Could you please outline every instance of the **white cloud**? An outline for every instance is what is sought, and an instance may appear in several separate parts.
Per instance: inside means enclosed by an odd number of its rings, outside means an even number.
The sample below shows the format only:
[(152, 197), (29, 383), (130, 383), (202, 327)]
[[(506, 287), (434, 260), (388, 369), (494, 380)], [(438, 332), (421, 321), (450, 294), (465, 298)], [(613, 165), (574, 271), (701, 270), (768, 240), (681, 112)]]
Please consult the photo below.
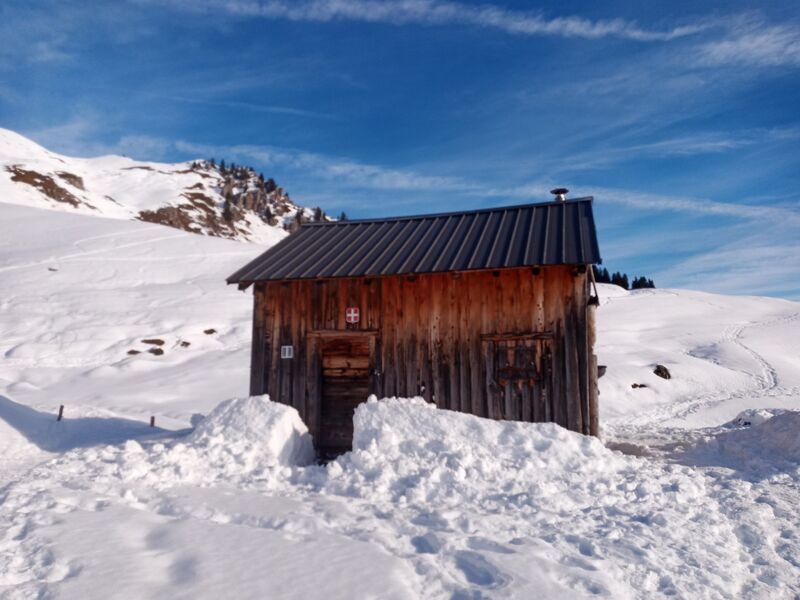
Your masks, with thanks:
[(705, 290), (720, 293), (749, 294), (769, 294), (786, 297), (800, 297), (800, 245), (796, 241), (776, 239), (774, 235), (761, 233), (738, 240), (734, 243), (724, 244), (710, 251), (694, 255), (662, 271), (654, 273), (653, 278), (671, 287), (682, 287)]
[(171, 95), (165, 95), (164, 98), (178, 102), (193, 104), (199, 104), (211, 106), (217, 106), (235, 109), (241, 109), (256, 112), (262, 112), (280, 114), (292, 116), (317, 118), (320, 119), (332, 119), (336, 118), (329, 114), (286, 106), (266, 104), (260, 104), (251, 102), (224, 100), (212, 100), (195, 97), (190, 97)]
[(285, 167), (305, 172), (308, 177), (345, 183), (352, 188), (390, 190), (409, 190), (478, 192), (480, 187), (455, 177), (425, 175), (411, 170), (394, 169), (355, 161), (344, 158), (332, 157), (298, 150), (261, 146), (242, 145), (226, 146), (207, 145), (178, 141), (174, 146), (180, 151), (206, 157), (213, 156), (234, 158), (238, 160), (251, 160), (265, 166), (271, 165)]
[(644, 29), (634, 22), (621, 19), (593, 20), (573, 16), (546, 18), (537, 12), (514, 10), (489, 4), (475, 6), (457, 2), (444, 2), (433, 0), (308, 0), (304, 1), (270, 0), (228, 0), (223, 2), (208, 0), (202, 1), (172, 0), (172, 6), (194, 11), (215, 11), (222, 9), (232, 15), (297, 21), (326, 22), (341, 20), (375, 23), (429, 25), (465, 25), (497, 30), (517, 35), (550, 35), (591, 39), (614, 37), (640, 41), (666, 41), (694, 34), (707, 28), (706, 23), (697, 23), (660, 30)]
[(656, 195), (621, 189), (614, 189), (595, 187), (593, 192), (601, 202), (622, 205), (642, 210), (652, 210), (678, 212), (686, 214), (707, 215), (736, 218), (757, 222), (770, 222), (800, 226), (800, 211), (784, 207), (751, 205), (732, 202), (723, 202), (699, 198), (691, 198)]
[(800, 66), (800, 26), (796, 23), (769, 24), (759, 17), (743, 16), (732, 20), (726, 36), (710, 41), (700, 46), (697, 56), (697, 63), (710, 66), (726, 64), (745, 66), (786, 66), (795, 67)]

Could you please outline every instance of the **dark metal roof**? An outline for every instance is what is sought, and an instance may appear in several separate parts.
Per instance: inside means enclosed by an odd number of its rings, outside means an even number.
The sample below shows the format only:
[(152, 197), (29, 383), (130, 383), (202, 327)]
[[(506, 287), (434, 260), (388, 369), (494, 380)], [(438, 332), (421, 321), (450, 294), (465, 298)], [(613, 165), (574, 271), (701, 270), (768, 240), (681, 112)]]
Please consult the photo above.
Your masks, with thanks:
[(246, 286), (256, 281), (363, 276), (374, 276), (565, 264), (581, 265), (601, 263), (592, 208), (592, 197), (558, 202), (521, 205), (471, 211), (391, 218), (304, 224), (299, 230), (272, 247), (229, 277), (226, 282)]

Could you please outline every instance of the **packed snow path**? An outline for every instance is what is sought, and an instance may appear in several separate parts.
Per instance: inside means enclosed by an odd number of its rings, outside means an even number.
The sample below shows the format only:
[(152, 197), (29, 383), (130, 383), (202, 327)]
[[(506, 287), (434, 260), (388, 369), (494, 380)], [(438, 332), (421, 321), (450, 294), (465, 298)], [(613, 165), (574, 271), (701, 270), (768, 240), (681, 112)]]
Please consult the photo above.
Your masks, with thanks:
[[(606, 597), (795, 598), (800, 594), (800, 472), (800, 392), (800, 305), (792, 302), (667, 290), (628, 292), (602, 285), (598, 353), (608, 372), (601, 382), (603, 444), (552, 426), (494, 423), (402, 401), (373, 404), (360, 412), (356, 450), (325, 467), (304, 465), (302, 427), (276, 405), (245, 402), (241, 412), (215, 417), (191, 431), (221, 400), (246, 393), (252, 297), (224, 287), (222, 278), (261, 250), (257, 247), (181, 233), (157, 226), (0, 204), (0, 488), (0, 598), (89, 597), (452, 598)], [(673, 374), (668, 382), (653, 375), (654, 365), (665, 364)], [(67, 405), (64, 421), (54, 421), (59, 404)]]

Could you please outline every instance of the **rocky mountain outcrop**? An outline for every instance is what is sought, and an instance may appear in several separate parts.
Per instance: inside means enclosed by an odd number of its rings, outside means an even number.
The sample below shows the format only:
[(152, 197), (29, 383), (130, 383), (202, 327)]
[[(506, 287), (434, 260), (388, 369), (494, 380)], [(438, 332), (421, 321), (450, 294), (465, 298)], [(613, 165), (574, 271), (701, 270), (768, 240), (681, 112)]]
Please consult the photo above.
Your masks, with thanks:
[(177, 228), (195, 233), (266, 244), (273, 244), (296, 228), (301, 222), (328, 219), (319, 208), (307, 208), (295, 203), (272, 178), (267, 178), (250, 167), (206, 160), (173, 164), (142, 162), (119, 156), (109, 156), (87, 159), (58, 155), (11, 131), (0, 129), (0, 201), (60, 210), (74, 211), (114, 218), (135, 219)]

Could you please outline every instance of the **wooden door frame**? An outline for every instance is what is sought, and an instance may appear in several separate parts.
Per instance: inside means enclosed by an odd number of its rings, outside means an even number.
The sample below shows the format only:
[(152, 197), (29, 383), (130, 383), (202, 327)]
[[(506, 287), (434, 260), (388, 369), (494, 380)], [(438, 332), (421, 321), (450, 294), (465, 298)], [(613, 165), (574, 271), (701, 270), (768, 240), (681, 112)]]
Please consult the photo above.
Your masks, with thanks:
[(383, 374), (381, 368), (380, 339), (380, 331), (376, 329), (317, 329), (306, 332), (310, 342), (307, 346), (309, 364), (313, 367), (308, 372), (308, 378), (314, 377), (315, 398), (311, 401), (316, 403), (314, 423), (309, 423), (309, 428), (315, 440), (321, 440), (322, 424), (322, 410), (324, 390), (324, 354), (322, 340), (341, 338), (369, 337), (369, 368), (368, 389), (370, 394), (380, 395), (382, 390)]

